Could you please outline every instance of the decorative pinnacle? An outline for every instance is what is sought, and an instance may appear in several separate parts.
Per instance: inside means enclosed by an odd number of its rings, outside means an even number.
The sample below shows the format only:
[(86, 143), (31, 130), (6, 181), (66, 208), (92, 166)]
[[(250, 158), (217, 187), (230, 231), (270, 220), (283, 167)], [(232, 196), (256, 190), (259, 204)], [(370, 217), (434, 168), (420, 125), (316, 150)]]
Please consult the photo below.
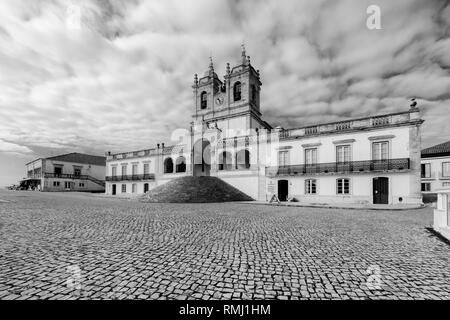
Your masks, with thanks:
[(247, 60), (249, 66), (250, 64), (250, 56), (247, 56)]
[(246, 56), (245, 45), (243, 44), (241, 45), (242, 49), (241, 55), (242, 59), (242, 63), (245, 64), (246, 62)]
[(213, 70), (214, 69), (213, 64), (213, 60), (211, 55), (210, 58), (210, 62), (209, 66), (210, 70)]
[(229, 74), (230, 74), (230, 63), (227, 63), (226, 66), (226, 73)]
[(194, 84), (197, 85), (198, 83), (198, 75), (196, 74), (194, 74)]

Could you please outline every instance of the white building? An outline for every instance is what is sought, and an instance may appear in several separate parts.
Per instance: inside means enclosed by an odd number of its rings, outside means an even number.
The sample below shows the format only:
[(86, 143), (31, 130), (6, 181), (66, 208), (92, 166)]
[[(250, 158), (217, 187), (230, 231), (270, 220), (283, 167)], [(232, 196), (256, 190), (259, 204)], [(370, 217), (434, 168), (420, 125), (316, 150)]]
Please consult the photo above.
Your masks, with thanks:
[(281, 201), (295, 198), (298, 202), (325, 203), (335, 202), (392, 204), (405, 203), (421, 203), (420, 180), (420, 129), (422, 122), (418, 109), (413, 105), (409, 110), (393, 113), (290, 129), (274, 128), (262, 119), (260, 107), (260, 95), (261, 85), (259, 71), (255, 70), (243, 50), (239, 64), (231, 69), (228, 63), (223, 81), (215, 73), (212, 62), (202, 78), (194, 77), (193, 92), (193, 121), (189, 130), (179, 130), (171, 135), (176, 144), (169, 147), (159, 144), (153, 149), (107, 155), (106, 194), (131, 193), (139, 194), (179, 176), (186, 175), (207, 175), (216, 176), (231, 184), (255, 199), (269, 201), (275, 193)]
[(21, 187), (37, 189), (43, 191), (95, 191), (100, 192), (104, 191), (106, 158), (101, 156), (96, 156), (78, 153), (71, 153), (45, 158), (40, 158), (26, 164), (27, 173), (27, 177), (21, 181)]
[(429, 202), (435, 202), (437, 198), (437, 190), (445, 188), (450, 188), (450, 141), (448, 141), (422, 150), (421, 171), (421, 175), (422, 181), (421, 188), (423, 195), (424, 201)]

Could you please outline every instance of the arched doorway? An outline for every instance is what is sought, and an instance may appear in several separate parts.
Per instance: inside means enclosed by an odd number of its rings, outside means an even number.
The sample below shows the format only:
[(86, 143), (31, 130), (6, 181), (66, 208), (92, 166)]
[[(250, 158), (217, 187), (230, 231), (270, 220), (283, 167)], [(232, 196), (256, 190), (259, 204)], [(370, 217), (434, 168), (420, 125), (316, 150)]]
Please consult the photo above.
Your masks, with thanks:
[(211, 160), (210, 142), (205, 139), (200, 139), (195, 142), (193, 149), (193, 176), (210, 176)]
[(287, 201), (287, 199), (289, 191), (288, 180), (278, 180), (278, 199), (281, 201)]
[(250, 167), (250, 152), (246, 149), (242, 149), (244, 150), (240, 150), (236, 155), (236, 165), (237, 169), (249, 169)]
[(174, 170), (178, 173), (182, 172), (186, 172), (186, 161), (185, 157), (181, 156), (179, 156), (176, 161), (176, 170)]
[(169, 157), (164, 160), (164, 173), (173, 173), (173, 160)]

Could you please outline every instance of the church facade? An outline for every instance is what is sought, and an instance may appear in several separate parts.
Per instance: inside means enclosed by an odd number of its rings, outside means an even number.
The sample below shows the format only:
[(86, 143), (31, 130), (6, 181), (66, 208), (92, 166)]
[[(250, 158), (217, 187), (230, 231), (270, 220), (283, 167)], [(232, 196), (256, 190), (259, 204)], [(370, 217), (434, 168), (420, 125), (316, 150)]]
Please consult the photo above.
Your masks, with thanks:
[(192, 121), (189, 128), (172, 133), (171, 140), (176, 142), (167, 147), (163, 142), (149, 149), (107, 155), (106, 178), (106, 193), (111, 195), (124, 194), (142, 194), (177, 177), (188, 175), (199, 176), (216, 176), (244, 192), (256, 200), (269, 201), (274, 195), (281, 201), (296, 201), (310, 203), (330, 203), (337, 202), (379, 204), (416, 204), (422, 201), (420, 184), (421, 142), (420, 127), (423, 122), (418, 108), (413, 104), (406, 111), (288, 129), (272, 126), (263, 120), (260, 105), (261, 84), (259, 70), (254, 69), (243, 48), (238, 64), (232, 68), (228, 63), (223, 81), (216, 75), (212, 61), (202, 77), (194, 76)]

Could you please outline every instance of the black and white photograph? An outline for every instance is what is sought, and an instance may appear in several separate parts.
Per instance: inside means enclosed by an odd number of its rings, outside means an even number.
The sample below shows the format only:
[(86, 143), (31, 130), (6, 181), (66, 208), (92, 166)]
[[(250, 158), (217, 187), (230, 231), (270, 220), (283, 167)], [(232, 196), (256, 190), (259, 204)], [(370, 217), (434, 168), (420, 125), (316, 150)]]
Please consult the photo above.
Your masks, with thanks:
[(118, 300), (173, 301), (165, 306), (178, 318), (276, 317), (281, 305), (293, 306), (313, 300), (450, 300), (450, 0), (107, 0), (0, 0), (0, 304), (10, 300)]

